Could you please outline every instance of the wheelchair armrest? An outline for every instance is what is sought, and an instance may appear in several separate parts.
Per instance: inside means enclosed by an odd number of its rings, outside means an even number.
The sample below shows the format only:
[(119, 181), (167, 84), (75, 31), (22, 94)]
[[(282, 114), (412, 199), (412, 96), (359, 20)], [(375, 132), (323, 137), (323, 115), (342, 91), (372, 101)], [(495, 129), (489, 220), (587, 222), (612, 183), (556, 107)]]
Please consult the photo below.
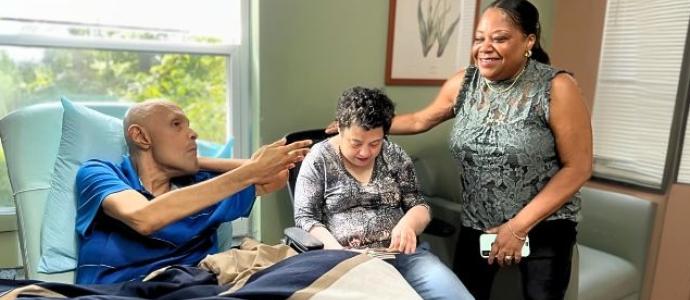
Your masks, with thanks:
[(304, 230), (300, 228), (296, 227), (289, 227), (284, 230), (285, 239), (285, 243), (299, 253), (314, 250), (323, 249), (324, 246), (322, 242), (317, 239)]
[(456, 229), (453, 225), (447, 222), (437, 218), (432, 218), (432, 219), (425, 229), (424, 233), (441, 237), (449, 237), (455, 233)]

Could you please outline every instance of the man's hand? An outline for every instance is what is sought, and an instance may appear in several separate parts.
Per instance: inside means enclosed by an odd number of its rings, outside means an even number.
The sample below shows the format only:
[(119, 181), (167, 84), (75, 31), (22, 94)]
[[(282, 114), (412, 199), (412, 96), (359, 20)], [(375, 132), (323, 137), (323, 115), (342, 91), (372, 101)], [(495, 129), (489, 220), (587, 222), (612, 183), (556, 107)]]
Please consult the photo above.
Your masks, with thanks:
[(252, 166), (252, 171), (257, 183), (271, 181), (266, 179), (268, 179), (283, 171), (287, 170), (294, 167), (296, 163), (302, 161), (307, 153), (312, 142), (311, 140), (304, 140), (285, 145), (286, 142), (285, 137), (271, 144), (263, 146), (254, 153), (247, 164)]
[(391, 235), (391, 242), (388, 251), (395, 251), (406, 254), (413, 254), (416, 250), (417, 240), (417, 236), (414, 229), (403, 220), (401, 220), (393, 229)]
[(278, 190), (283, 188), (286, 184), (289, 176), (288, 170), (284, 170), (275, 175), (265, 179), (267, 181), (257, 183), (255, 186), (256, 188), (256, 195), (259, 196), (267, 194)]

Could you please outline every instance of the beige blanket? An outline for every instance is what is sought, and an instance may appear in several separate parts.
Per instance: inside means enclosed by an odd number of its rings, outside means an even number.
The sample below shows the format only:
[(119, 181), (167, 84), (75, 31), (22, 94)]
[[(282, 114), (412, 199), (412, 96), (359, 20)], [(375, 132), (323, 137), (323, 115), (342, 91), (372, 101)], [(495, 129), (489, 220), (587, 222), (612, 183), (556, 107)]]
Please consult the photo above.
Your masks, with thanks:
[(203, 269), (213, 272), (216, 276), (219, 284), (224, 285), (233, 285), (230, 291), (234, 291), (242, 287), (251, 275), (272, 265), (279, 261), (297, 254), (293, 249), (286, 245), (270, 245), (262, 244), (255, 240), (247, 238), (243, 241), (238, 249), (232, 249), (213, 255), (209, 255), (200, 262), (198, 266)]

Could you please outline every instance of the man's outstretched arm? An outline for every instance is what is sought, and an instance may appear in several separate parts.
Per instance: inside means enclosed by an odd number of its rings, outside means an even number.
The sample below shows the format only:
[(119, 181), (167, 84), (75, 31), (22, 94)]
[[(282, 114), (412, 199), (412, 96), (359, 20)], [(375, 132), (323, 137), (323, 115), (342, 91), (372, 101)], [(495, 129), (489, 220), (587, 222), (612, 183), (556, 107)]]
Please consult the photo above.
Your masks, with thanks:
[(163, 194), (149, 201), (141, 194), (134, 190), (127, 190), (111, 194), (104, 199), (102, 206), (105, 213), (112, 217), (121, 221), (142, 235), (149, 235), (170, 224), (187, 216), (191, 215), (228, 197), (253, 184), (265, 184), (277, 175), (292, 167), (306, 155), (311, 141), (301, 141), (286, 145), (284, 139), (272, 144), (264, 146), (255, 152), (250, 160), (235, 169), (208, 180)]
[(203, 157), (199, 156), (198, 159), (200, 169), (215, 172), (222, 173), (230, 171), (235, 169), (239, 167), (243, 164), (249, 162), (249, 159), (225, 158), (217, 158)]
[[(199, 165), (201, 169), (221, 173), (231, 171), (250, 161), (249, 159), (234, 159), (199, 157)], [(256, 195), (259, 196), (267, 194), (278, 190), (284, 187), (287, 183), (289, 174), (287, 169), (269, 178), (265, 178), (260, 182), (255, 183), (256, 187)]]

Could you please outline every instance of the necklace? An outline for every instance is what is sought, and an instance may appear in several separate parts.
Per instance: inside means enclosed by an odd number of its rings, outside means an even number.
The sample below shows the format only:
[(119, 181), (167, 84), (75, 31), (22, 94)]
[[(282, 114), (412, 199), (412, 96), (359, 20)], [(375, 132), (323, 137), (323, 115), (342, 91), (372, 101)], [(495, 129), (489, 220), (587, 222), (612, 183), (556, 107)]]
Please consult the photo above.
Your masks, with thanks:
[(491, 83), (485, 78), (484, 77), (484, 81), (487, 87), (494, 93), (504, 93), (510, 90), (514, 87), (516, 83), (524, 72), (527, 66), (528, 65), (525, 65), (515, 78), (515, 80), (506, 88), (502, 90), (498, 90), (491, 86)]

